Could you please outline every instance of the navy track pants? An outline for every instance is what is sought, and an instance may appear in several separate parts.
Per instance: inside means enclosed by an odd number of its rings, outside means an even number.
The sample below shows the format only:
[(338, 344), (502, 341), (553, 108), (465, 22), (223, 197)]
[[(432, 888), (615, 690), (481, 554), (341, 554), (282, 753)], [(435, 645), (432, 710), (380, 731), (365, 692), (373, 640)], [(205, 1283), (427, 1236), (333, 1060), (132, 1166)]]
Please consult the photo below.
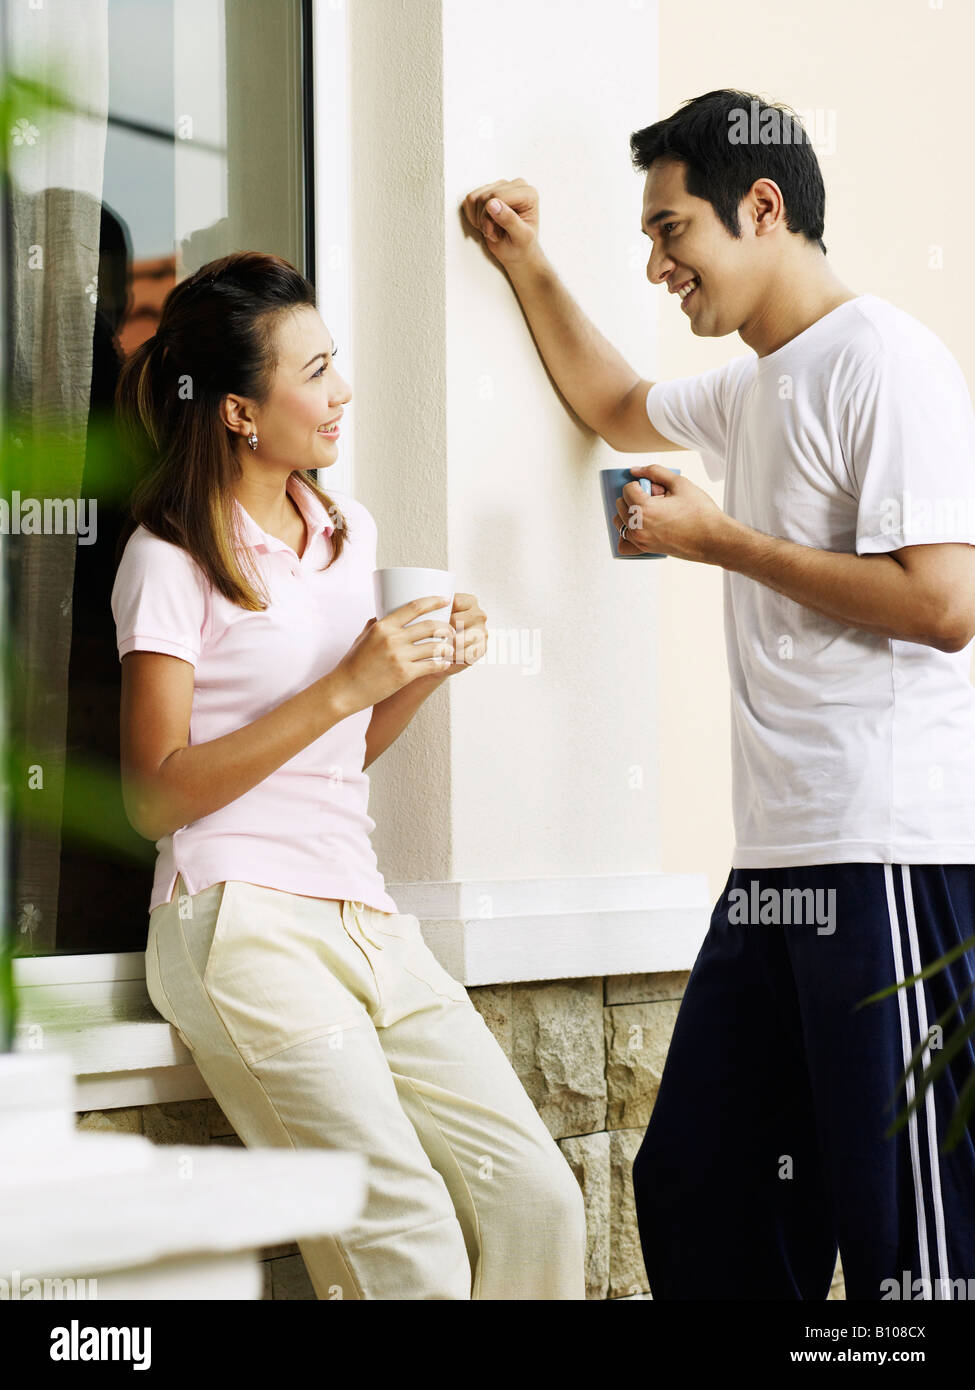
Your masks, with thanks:
[[(928, 1030), (975, 979), (975, 950), (968, 950), (948, 970), (857, 1010), (857, 1003), (876, 990), (909, 976), (975, 933), (975, 865), (850, 864), (732, 870), (686, 986), (649, 1125), (632, 1168), (643, 1258), (653, 1299), (826, 1299), (839, 1247), (849, 1299), (975, 1298), (975, 1120), (951, 1152), (939, 1152), (959, 1091), (975, 1073), (975, 1048), (970, 1038), (905, 1127), (889, 1139), (883, 1132), (905, 1104), (905, 1090), (893, 1097), (907, 1060), (923, 1035), (933, 1040), (925, 1061), (935, 1060), (939, 1035)], [(970, 995), (943, 1025), (944, 1042), (974, 1003)]]

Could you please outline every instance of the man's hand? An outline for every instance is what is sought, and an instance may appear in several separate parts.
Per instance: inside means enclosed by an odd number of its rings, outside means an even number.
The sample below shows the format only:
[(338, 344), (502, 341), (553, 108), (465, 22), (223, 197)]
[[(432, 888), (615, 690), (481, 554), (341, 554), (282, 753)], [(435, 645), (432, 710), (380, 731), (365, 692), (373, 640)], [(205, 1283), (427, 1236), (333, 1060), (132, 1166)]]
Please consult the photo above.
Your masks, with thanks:
[(538, 191), (521, 179), (510, 181), (498, 181), (474, 190), (465, 197), (462, 207), (468, 223), (483, 236), (486, 245), (497, 260), (508, 269), (523, 263), (538, 253), (539, 201)]
[(635, 479), (641, 477), (651, 479), (652, 491), (649, 495), (637, 481), (625, 484), (622, 497), (617, 501), (618, 531), (627, 526), (627, 537), (619, 542), (619, 555), (631, 555), (650, 552), (703, 563), (720, 563), (717, 554), (728, 518), (705, 491), (665, 465), (651, 464), (630, 469)]
[(485, 654), (487, 643), (486, 615), (473, 595), (464, 593), (455, 594), (449, 621), (455, 630), (455, 661), (442, 674), (452, 675), (467, 668)]

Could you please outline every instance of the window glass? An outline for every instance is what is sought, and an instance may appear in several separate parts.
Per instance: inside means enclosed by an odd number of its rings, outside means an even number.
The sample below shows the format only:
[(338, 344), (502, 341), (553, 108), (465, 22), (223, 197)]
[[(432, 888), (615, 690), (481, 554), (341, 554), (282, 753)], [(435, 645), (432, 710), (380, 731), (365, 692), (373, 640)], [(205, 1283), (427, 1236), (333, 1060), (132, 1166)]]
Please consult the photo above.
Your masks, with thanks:
[(54, 498), (75, 525), (4, 536), (9, 649), (14, 653), (12, 730), (16, 771), (10, 845), (10, 910), (17, 954), (144, 950), (155, 848), (132, 832), (123, 813), (119, 780), (119, 667), (110, 602), (116, 547), (132, 480), (113, 441), (112, 402), (122, 360), (156, 329), (162, 301), (176, 281), (229, 250), (255, 249), (282, 255), (313, 279), (310, 257), (307, 15), (300, 0), (256, 4), (241, 0), (54, 0), (48, 5), (7, 10), (5, 94), (17, 131), (10, 157), (4, 276), (4, 392), (14, 465), (4, 483), (25, 498)]

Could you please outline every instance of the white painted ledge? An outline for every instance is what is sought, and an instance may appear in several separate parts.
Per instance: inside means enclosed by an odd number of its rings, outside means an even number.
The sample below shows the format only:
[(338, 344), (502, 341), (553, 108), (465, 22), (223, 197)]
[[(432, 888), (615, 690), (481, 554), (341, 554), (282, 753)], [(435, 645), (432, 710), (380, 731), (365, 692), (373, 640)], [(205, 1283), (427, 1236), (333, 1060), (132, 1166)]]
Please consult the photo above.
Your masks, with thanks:
[(263, 1247), (338, 1233), (348, 1228), (365, 1207), (367, 1164), (362, 1154), (333, 1150), (155, 1145), (141, 1135), (75, 1132), (71, 1105), (74, 1062), (70, 1054), (50, 1049), (44, 1054), (0, 1054), (0, 1275), (8, 1286), (5, 1297), (38, 1296), (9, 1289), (10, 1281), (96, 1279), (98, 1297), (261, 1297), (257, 1252)]
[[(360, 1154), (301, 1150), (239, 1149), (223, 1146), (156, 1145), (139, 1135), (82, 1134), (61, 1149), (64, 1176), (58, 1181), (32, 1182), (28, 1171), (0, 1186), (0, 1270), (86, 1277), (103, 1271), (137, 1268), (175, 1257), (233, 1253), (333, 1233), (346, 1228), (361, 1212), (365, 1198), (366, 1162)], [(119, 1172), (120, 1163), (105, 1158), (106, 1172), (87, 1172), (86, 1149), (97, 1148), (103, 1159), (111, 1143), (131, 1166)]]
[[(445, 969), (467, 987), (611, 975), (650, 974), (690, 970), (707, 929), (711, 910), (706, 874), (645, 874), (467, 882), (386, 884), (400, 911), (417, 916), (428, 945)], [(77, 1110), (124, 1107), (206, 1097), (211, 1094), (175, 1030), (158, 1015), (146, 993), (143, 952), (73, 956), (23, 957), (13, 961), (20, 1009), (16, 1045), (22, 1049), (53, 1047), (71, 1052), (75, 1061)]]
[(711, 910), (706, 874), (636, 874), (570, 878), (449, 883), (386, 884), (399, 909), (420, 919), (424, 939), (445, 969), (467, 986), (599, 976), (689, 971), (708, 927)]

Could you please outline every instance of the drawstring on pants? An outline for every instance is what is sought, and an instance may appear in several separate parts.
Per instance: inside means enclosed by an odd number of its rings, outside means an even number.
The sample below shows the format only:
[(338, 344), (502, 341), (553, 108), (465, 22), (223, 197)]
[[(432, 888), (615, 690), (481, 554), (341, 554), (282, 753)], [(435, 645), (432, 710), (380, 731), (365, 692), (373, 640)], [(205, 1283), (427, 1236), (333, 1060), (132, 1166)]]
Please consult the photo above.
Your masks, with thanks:
[(381, 951), (383, 947), (381, 943), (374, 940), (365, 929), (363, 923), (365, 915), (365, 903), (351, 900), (341, 900), (341, 913), (343, 925), (348, 933), (350, 921), (355, 927), (361, 936), (376, 949)]

